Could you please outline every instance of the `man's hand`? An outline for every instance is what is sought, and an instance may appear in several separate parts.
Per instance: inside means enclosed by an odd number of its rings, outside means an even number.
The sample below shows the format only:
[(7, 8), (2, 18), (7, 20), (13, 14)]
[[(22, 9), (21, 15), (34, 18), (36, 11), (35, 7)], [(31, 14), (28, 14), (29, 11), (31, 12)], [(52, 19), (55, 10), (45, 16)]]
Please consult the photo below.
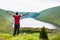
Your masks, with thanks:
[(6, 13), (7, 13), (12, 16), (14, 15), (12, 14), (11, 13), (7, 11)]
[(22, 14), (22, 16), (24, 16), (30, 13), (28, 11), (26, 14)]
[(29, 12), (26, 13), (29, 14)]
[(10, 13), (8, 11), (5, 13)]

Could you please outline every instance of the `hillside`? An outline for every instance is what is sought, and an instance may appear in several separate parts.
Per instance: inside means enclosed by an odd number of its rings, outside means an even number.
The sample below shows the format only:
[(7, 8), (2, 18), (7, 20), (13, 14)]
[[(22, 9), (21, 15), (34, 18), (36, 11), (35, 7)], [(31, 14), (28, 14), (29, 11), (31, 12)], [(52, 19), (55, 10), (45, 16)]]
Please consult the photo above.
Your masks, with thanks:
[(60, 26), (60, 6), (51, 8), (41, 11), (39, 16), (36, 18), (39, 20), (51, 23), (57, 25), (55, 26)]
[[(6, 13), (6, 10), (4, 10), (0, 9), (0, 33), (3, 32), (7, 32), (7, 31), (9, 28), (11, 24), (12, 18), (9, 14)], [(11, 11), (10, 10), (10, 12), (11, 12)], [(13, 13), (13, 12), (12, 11), (12, 13)]]
[[(11, 21), (12, 17), (8, 14), (6, 12), (7, 10), (0, 9), (0, 15), (1, 15), (7, 19), (7, 20)], [(10, 11), (8, 12), (15, 13), (11, 11)]]
[[(9, 24), (9, 20), (8, 20), (4, 17), (1, 15), (0, 16), (0, 28), (4, 28), (5, 30), (6, 26), (7, 28)], [(8, 22), (7, 23), (7, 21), (8, 21)]]

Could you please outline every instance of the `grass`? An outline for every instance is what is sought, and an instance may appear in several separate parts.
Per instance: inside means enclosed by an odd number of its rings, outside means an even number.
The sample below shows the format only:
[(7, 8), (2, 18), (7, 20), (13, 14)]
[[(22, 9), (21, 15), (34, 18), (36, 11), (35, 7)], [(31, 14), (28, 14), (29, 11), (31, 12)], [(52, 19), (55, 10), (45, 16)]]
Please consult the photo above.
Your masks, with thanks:
[(38, 40), (40, 39), (36, 36), (40, 36), (36, 34), (36, 33), (34, 34), (20, 34), (16, 36), (12, 36), (12, 34), (0, 34), (0, 38), (2, 38), (4, 40)]
[[(14, 36), (11, 35), (13, 34), (4, 33), (6, 34), (2, 33), (2, 35), (0, 32), (0, 39), (3, 40), (39, 40), (39, 33), (27, 34), (23, 34), (19, 33), (21, 34)], [(49, 36), (49, 40), (60, 40), (60, 33), (51, 33), (47, 36)]]
[(12, 37), (11, 34), (7, 34), (4, 33), (0, 34), (0, 40), (6, 40), (11, 38)]

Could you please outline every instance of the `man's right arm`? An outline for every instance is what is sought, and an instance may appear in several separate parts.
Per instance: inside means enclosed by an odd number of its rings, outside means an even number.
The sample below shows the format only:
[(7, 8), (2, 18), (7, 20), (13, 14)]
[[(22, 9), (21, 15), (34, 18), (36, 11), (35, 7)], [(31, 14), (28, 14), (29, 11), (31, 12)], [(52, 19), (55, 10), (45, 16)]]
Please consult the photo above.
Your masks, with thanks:
[(9, 12), (6, 13), (12, 16), (14, 15)]

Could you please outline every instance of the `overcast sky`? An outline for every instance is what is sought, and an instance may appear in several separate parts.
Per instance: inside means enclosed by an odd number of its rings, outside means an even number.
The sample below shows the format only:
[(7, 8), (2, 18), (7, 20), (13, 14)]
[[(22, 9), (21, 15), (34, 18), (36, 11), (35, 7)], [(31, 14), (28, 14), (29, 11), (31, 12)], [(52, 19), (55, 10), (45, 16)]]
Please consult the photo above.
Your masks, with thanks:
[(56, 6), (60, 6), (60, 1), (58, 0), (0, 0), (0, 8), (3, 9), (12, 11), (16, 11), (21, 12), (21, 11), (26, 12), (39, 12), (48, 8), (55, 7)]

